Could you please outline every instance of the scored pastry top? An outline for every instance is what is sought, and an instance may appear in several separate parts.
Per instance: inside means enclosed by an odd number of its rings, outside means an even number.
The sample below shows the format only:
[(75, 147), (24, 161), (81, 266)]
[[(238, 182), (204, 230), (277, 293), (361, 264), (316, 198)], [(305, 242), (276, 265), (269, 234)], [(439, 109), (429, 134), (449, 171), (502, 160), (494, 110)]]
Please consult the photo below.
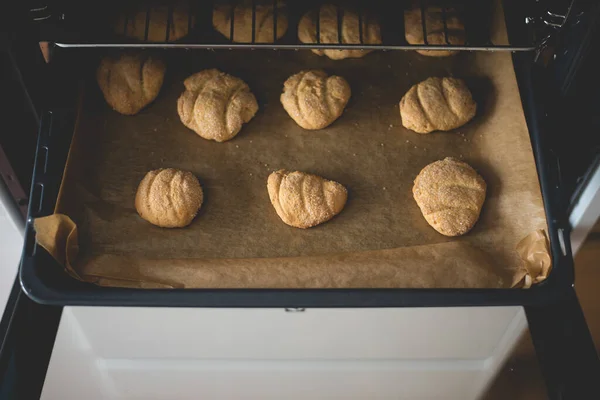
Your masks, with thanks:
[(112, 57), (104, 57), (101, 61), (96, 74), (97, 81), (106, 101), (113, 109), (122, 114), (133, 115), (137, 113), (157, 97), (163, 83), (166, 67), (163, 61), (146, 53), (123, 53), (118, 58)]
[(280, 97), (281, 102), (284, 108), (296, 123), (305, 129), (313, 130), (325, 128), (336, 120), (342, 113), (351, 96), (350, 86), (346, 80), (339, 76), (328, 76), (323, 70), (307, 70), (291, 76), (284, 84), (284, 90)]
[(270, 199), (277, 213), (284, 223), (297, 228), (309, 228), (327, 221), (342, 211), (347, 199), (347, 191), (344, 186), (336, 182), (325, 179), (319, 176), (297, 171), (292, 172), (285, 170), (272, 172), (268, 178), (267, 187)]
[(486, 196), (486, 184), (483, 178), (468, 164), (455, 158), (449, 157), (429, 164), (421, 171), (414, 181), (413, 194), (415, 200), (420, 208), (425, 219), (436, 231), (447, 236), (457, 236), (465, 234), (474, 226), (478, 219)]
[(187, 78), (184, 83), (186, 89), (179, 98), (177, 105), (178, 113), (183, 124), (194, 131), (203, 138), (220, 142), (229, 140), (239, 133), (243, 124), (249, 122), (254, 116), (258, 110), (258, 105), (255, 97), (246, 83), (240, 79), (215, 69), (207, 69), (199, 72)]

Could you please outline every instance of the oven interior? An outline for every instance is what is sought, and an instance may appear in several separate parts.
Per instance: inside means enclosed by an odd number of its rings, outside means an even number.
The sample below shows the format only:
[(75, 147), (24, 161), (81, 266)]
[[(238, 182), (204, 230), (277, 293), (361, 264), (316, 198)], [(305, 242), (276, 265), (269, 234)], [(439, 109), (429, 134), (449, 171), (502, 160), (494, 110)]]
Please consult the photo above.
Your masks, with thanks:
[[(390, 2), (382, 0), (337, 2), (338, 21), (343, 18), (343, 9), (349, 7), (358, 13), (359, 22), (375, 14), (381, 24), (381, 44), (365, 44), (361, 28), (359, 43), (321, 43), (318, 23), (315, 43), (301, 43), (296, 34), (300, 17), (310, 10), (320, 9), (321, 1), (289, 1), (285, 3), (253, 0), (243, 2), (252, 9), (252, 37), (246, 42), (235, 42), (235, 6), (241, 4), (232, 1), (216, 2), (230, 10), (230, 35), (219, 34), (213, 28), (211, 17), (215, 1), (163, 2), (133, 1), (93, 8), (89, 3), (60, 1), (34, 6), (27, 10), (36, 41), (49, 41), (51, 62), (44, 66), (48, 96), (43, 102), (30, 202), (25, 246), (20, 278), (26, 293), (37, 301), (52, 304), (215, 306), (264, 306), (283, 305), (287, 307), (467, 305), (538, 304), (558, 298), (573, 282), (572, 260), (570, 254), (564, 197), (560, 187), (560, 167), (556, 158), (556, 140), (548, 121), (543, 118), (545, 101), (556, 94), (548, 91), (546, 67), (565, 27), (575, 21), (574, 1), (543, 1), (503, 2), (467, 0), (455, 2), (448, 1)], [(166, 291), (101, 288), (73, 280), (63, 273), (48, 253), (36, 247), (32, 218), (52, 213), (57, 197), (74, 127), (78, 93), (71, 61), (81, 57), (81, 65), (87, 64), (84, 48), (122, 48), (197, 49), (259, 49), (281, 51), (320, 48), (396, 51), (414, 50), (513, 51), (513, 59), (531, 138), (546, 209), (554, 268), (548, 280), (528, 291), (497, 289), (493, 290), (413, 289), (257, 290), (204, 290)], [(421, 8), (422, 16), (431, 6), (442, 7), (444, 44), (427, 43), (427, 19), (422, 17), (424, 44), (408, 44), (404, 35), (404, 11), (413, 7)], [(284, 6), (289, 25), (286, 34), (267, 43), (259, 41), (254, 34), (257, 23), (256, 8), (270, 4), (273, 11), (273, 33), (281, 22), (278, 11)], [(464, 44), (452, 45), (445, 17), (448, 10), (458, 10), (464, 21), (466, 39)], [(188, 10), (187, 36), (173, 41), (170, 34), (177, 6)], [(502, 5), (508, 33), (508, 40), (492, 38), (491, 21), (498, 4)], [(149, 40), (152, 13), (158, 6), (164, 10), (164, 40)], [(142, 35), (135, 38), (127, 37), (128, 25), (141, 22), (137, 29)], [(122, 26), (114, 23), (120, 14)]]
[[(544, 1), (504, 2), (505, 17), (512, 33), (509, 42), (495, 42), (492, 38), (490, 29), (496, 1), (460, 0), (456, 1), (444, 0), (432, 2), (428, 0), (391, 2), (383, 0), (366, 1), (358, 0), (327, 2), (319, 0), (300, 1), (258, 0), (228, 1), (229, 0), (163, 2), (162, 1), (129, 1), (116, 5), (110, 1), (107, 5), (90, 10), (89, 3), (58, 1), (34, 7), (30, 11), (30, 16), (39, 31), (39, 37), (63, 47), (164, 47), (199, 48), (259, 48), (282, 49), (323, 48), (355, 48), (388, 50), (401, 49), (442, 49), (527, 51), (540, 50), (569, 19), (572, 5), (568, 0)], [(345, 9), (352, 10), (361, 22), (375, 15), (381, 27), (382, 43), (372, 44), (366, 43), (362, 23), (358, 23), (359, 43), (346, 43), (344, 39), (339, 43), (321, 42), (320, 29), (320, 19), (315, 18), (317, 35), (314, 43), (301, 43), (296, 35), (298, 23), (307, 11), (320, 9), (325, 3), (335, 5), (338, 21), (342, 21)], [(427, 25), (427, 18), (421, 18), (424, 41), (422, 45), (408, 44), (404, 35), (404, 12), (409, 9), (420, 9), (423, 16), (432, 6), (440, 9), (443, 26), (443, 39), (440, 44), (429, 43), (427, 37), (432, 27)], [(252, 18), (243, 22), (252, 26), (252, 35), (242, 40), (231, 41), (242, 26), (236, 23), (236, 7), (252, 8)], [(451, 44), (448, 24), (452, 12), (458, 12), (464, 24), (465, 44)], [(256, 27), (265, 23), (264, 15), (256, 12), (257, 8), (269, 8), (273, 16), (267, 19), (273, 26), (274, 41), (255, 38)], [(228, 15), (229, 32), (218, 33), (213, 29), (212, 16), (214, 7), (222, 7)], [(187, 35), (180, 39), (173, 38), (174, 15), (180, 10), (185, 10)], [(282, 24), (282, 16), (289, 27), (283, 36), (277, 38), (277, 26)], [(164, 19), (161, 32), (152, 32), (155, 26), (150, 27), (156, 19)], [(136, 38), (126, 37), (135, 24)], [(342, 38), (342, 24), (338, 24), (338, 37)]]

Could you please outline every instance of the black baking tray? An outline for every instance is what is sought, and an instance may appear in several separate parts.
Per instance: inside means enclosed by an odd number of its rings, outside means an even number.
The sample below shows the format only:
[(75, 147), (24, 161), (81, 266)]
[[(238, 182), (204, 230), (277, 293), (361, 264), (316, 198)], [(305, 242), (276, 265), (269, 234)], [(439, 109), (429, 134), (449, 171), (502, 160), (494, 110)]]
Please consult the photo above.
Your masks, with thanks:
[[(57, 76), (62, 75), (53, 89), (52, 110), (43, 114), (39, 133), (23, 253), (19, 276), (22, 288), (28, 296), (39, 303), (59, 305), (138, 306), (227, 307), (280, 307), (295, 308), (318, 307), (399, 307), (444, 306), (535, 305), (552, 303), (571, 293), (574, 277), (565, 200), (560, 179), (560, 167), (554, 151), (552, 132), (546, 119), (549, 110), (543, 101), (552, 98), (543, 69), (537, 70), (532, 53), (515, 53), (513, 58), (541, 186), (546, 213), (554, 269), (546, 281), (528, 290), (518, 289), (133, 289), (101, 287), (79, 281), (69, 276), (46, 251), (35, 243), (33, 219), (53, 213), (73, 133), (78, 100), (76, 79), (71, 76), (67, 65), (69, 57), (57, 57), (52, 67)], [(80, 55), (72, 50), (61, 50), (66, 53)]]

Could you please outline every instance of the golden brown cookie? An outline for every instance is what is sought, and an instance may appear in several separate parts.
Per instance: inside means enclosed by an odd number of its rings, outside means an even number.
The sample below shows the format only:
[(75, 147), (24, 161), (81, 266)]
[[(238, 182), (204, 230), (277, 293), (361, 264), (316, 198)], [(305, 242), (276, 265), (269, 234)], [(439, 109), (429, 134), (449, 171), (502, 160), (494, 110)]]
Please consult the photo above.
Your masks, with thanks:
[(315, 130), (325, 128), (336, 120), (342, 113), (351, 95), (351, 90), (349, 84), (344, 78), (337, 76), (328, 76), (323, 70), (307, 70), (294, 75), (286, 80), (283, 92), (280, 97), (283, 107), (294, 121), (304, 129)]
[[(444, 13), (442, 8), (430, 6), (425, 8), (425, 16), (427, 44), (432, 45), (465, 45), (465, 32), (464, 25), (457, 11), (453, 8), (446, 8)], [(415, 8), (405, 11), (405, 38), (409, 44), (418, 45), (425, 45), (422, 20), (422, 10), (419, 6)], [(453, 50), (417, 50), (418, 53), (428, 56), (442, 57), (456, 54), (459, 51)], [(446, 30), (444, 27), (444, 15), (446, 22)]]
[(327, 221), (342, 211), (347, 199), (347, 191), (344, 186), (336, 182), (327, 180), (318, 176), (298, 171), (292, 172), (284, 170), (274, 172), (268, 177), (267, 188), (271, 202), (282, 221), (288, 225), (299, 228), (309, 228)]
[(419, 133), (429, 133), (436, 130), (447, 131), (457, 128), (465, 124), (475, 116), (477, 107), (465, 82), (459, 79), (433, 77), (412, 86), (399, 102), (399, 108), (403, 126)]
[[(276, 13), (276, 17), (277, 39), (281, 38), (287, 30), (288, 24), (287, 10), (283, 1), (277, 0), (276, 8), (273, 7), (273, 1), (269, 0), (265, 3), (257, 2), (254, 9), (255, 20), (254, 29), (255, 36), (254, 43), (273, 43), (275, 26), (274, 21), (274, 10)], [(247, 0), (239, 4), (235, 4), (233, 18), (234, 22), (233, 41), (243, 43), (252, 43), (252, 20), (253, 16), (252, 3)], [(231, 40), (231, 4), (215, 5), (213, 12), (213, 27), (219, 32), (227, 38)]]
[(177, 103), (178, 113), (183, 124), (203, 138), (220, 142), (226, 141), (234, 137), (241, 129), (243, 124), (249, 122), (257, 112), (258, 106), (256, 99), (245, 82), (240, 79), (214, 69), (209, 69), (197, 73), (187, 78), (184, 83), (186, 89), (179, 98)]
[(413, 196), (427, 222), (438, 232), (447, 236), (457, 236), (465, 234), (474, 226), (478, 219), (486, 196), (486, 184), (482, 177), (468, 164), (454, 158), (448, 157), (442, 160), (431, 163), (424, 168), (415, 179), (413, 189)]
[(122, 54), (119, 58), (107, 57), (103, 58), (97, 70), (97, 81), (106, 101), (113, 109), (122, 114), (132, 115), (137, 113), (156, 98), (162, 85), (166, 68), (163, 61), (144, 53), (137, 54)]
[(142, 218), (155, 225), (166, 228), (185, 227), (191, 223), (203, 203), (203, 192), (200, 184), (197, 179), (191, 172), (168, 168), (155, 170), (148, 172), (139, 185), (135, 200), (135, 207), (138, 213)]
[[(139, 40), (150, 42), (171, 42), (176, 41), (188, 35), (195, 22), (195, 19), (189, 8), (188, 2), (177, 2), (172, 6), (162, 5), (156, 5), (148, 7), (134, 9), (130, 12), (119, 15), (115, 21), (114, 28), (115, 33)], [(171, 8), (172, 13), (169, 12)]]
[[(362, 19), (362, 43), (360, 34), (358, 14), (349, 9), (342, 8), (329, 4), (325, 4), (320, 7), (319, 12), (319, 35), (321, 44), (333, 44), (337, 43), (348, 44), (381, 44), (381, 37), (380, 26), (374, 18), (364, 13)], [(317, 11), (310, 11), (303, 16), (300, 21), (298, 27), (298, 37), (301, 42), (311, 44), (317, 44)], [(346, 50), (324, 49), (311, 49), (316, 55), (325, 55), (330, 58), (336, 60), (348, 58), (361, 58), (372, 50)], [(341, 31), (341, 41), (338, 29), (338, 22), (340, 18), (342, 22)]]

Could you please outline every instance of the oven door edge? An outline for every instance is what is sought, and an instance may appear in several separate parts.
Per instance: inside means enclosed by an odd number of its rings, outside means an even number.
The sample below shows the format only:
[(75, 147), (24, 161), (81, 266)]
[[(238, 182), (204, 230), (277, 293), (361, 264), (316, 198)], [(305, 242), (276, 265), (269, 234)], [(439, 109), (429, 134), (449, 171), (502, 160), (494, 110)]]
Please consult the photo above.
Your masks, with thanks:
[[(600, 373), (600, 361), (573, 285), (560, 300), (544, 305), (530, 305), (525, 307), (530, 332), (547, 389), (548, 397), (553, 400), (580, 399), (600, 399), (600, 387), (597, 383)], [(559, 113), (561, 97), (557, 87), (553, 83), (548, 70), (533, 62), (531, 54), (514, 54), (513, 59), (525, 114), (532, 138), (532, 145), (537, 147), (535, 153), (542, 186), (547, 184), (544, 201), (548, 218), (550, 240), (559, 240), (557, 234), (562, 230), (565, 251), (555, 256), (571, 258), (569, 235), (570, 231), (567, 211), (569, 207), (569, 199), (561, 180), (559, 159), (556, 150), (557, 143), (554, 139), (560, 132), (560, 121), (551, 119), (564, 114)], [(571, 271), (563, 270), (559, 273), (569, 273), (574, 280), (573, 264), (570, 260)]]

